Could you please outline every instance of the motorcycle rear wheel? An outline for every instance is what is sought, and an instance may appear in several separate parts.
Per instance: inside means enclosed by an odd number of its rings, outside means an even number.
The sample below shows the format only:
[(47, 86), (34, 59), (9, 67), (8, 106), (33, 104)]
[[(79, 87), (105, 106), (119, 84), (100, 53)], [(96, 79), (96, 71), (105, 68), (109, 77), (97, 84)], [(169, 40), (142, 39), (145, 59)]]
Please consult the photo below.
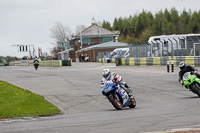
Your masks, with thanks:
[(111, 102), (114, 107), (118, 110), (121, 110), (122, 108), (122, 104), (120, 100), (118, 95), (116, 94), (117, 95), (112, 94), (110, 96), (109, 94), (109, 98), (108, 96), (110, 102)]
[(200, 98), (200, 85), (199, 84), (195, 82), (191, 87), (191, 91), (198, 95)]

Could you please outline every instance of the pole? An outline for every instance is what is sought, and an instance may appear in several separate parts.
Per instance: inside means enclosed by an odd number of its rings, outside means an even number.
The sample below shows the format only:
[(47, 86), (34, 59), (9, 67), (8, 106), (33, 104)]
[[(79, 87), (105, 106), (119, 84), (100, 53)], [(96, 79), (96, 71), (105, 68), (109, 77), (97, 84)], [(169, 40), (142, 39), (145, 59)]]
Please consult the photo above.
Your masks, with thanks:
[(150, 47), (150, 52), (149, 57), (152, 57), (152, 49), (151, 51), (152, 47), (152, 44), (148, 42), (147, 42)]
[[(178, 51), (178, 41), (174, 38), (173, 38), (175, 42), (176, 40), (177, 49)], [(175, 56), (176, 56), (176, 55), (175, 54)]]
[(162, 57), (162, 53), (160, 49), (161, 49), (159, 44), (155, 39), (156, 44), (158, 48), (158, 56), (161, 57)]
[(169, 58), (167, 56), (167, 71), (169, 74)]
[(163, 42), (159, 40), (160, 41), (162, 45), (162, 49), (161, 56), (162, 57), (164, 53), (163, 50), (164, 52), (164, 46)]
[(171, 55), (171, 67), (173, 73), (174, 71), (174, 62), (173, 57), (174, 53), (173, 46), (173, 42), (169, 39), (168, 39), (171, 43), (172, 50), (171, 53), (172, 57)]
[(80, 31), (80, 38), (81, 48), (82, 50), (82, 35)]
[(151, 56), (153, 53), (155, 58), (155, 50), (154, 43), (155, 42), (151, 41), (153, 46), (151, 50)]
[(174, 62), (173, 57), (172, 55), (171, 64), (171, 71), (174, 72)]
[[(192, 55), (194, 56), (195, 55), (194, 47), (196, 47), (194, 46), (194, 40), (192, 39), (192, 37), (188, 36), (188, 38), (190, 38), (192, 40), (192, 44), (193, 44), (193, 51), (192, 51), (193, 53), (191, 53), (191, 50), (190, 50), (190, 56), (192, 56)], [(191, 54), (193, 54), (191, 55)]]
[(164, 38), (163, 40), (165, 44), (166, 41), (167, 45), (167, 55), (169, 52), (168, 41), (167, 42)]
[[(196, 35), (195, 38), (197, 38), (198, 42), (198, 51), (200, 51), (200, 46), (199, 48), (200, 40)], [(194, 56), (196, 56), (196, 49), (195, 51), (196, 47), (194, 47), (194, 54), (195, 52)], [(199, 56), (198, 54), (197, 56)], [(196, 45), (195, 44), (195, 46), (196, 46)]]

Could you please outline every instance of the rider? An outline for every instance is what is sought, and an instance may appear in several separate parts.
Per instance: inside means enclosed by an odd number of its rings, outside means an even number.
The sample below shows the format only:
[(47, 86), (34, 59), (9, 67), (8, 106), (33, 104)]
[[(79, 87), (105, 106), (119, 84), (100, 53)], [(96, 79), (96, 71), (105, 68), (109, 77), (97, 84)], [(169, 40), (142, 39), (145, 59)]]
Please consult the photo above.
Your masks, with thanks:
[(110, 73), (112, 72), (107, 68), (105, 70), (104, 68), (102, 72), (103, 78), (101, 81), (101, 88), (102, 90), (106, 81), (113, 81), (113, 83), (118, 84), (123, 88), (125, 89), (128, 94), (131, 100), (133, 97), (133, 96), (131, 92), (132, 92), (129, 88), (129, 87), (126, 82), (123, 81), (121, 76), (117, 74), (114, 72)]
[(187, 72), (191, 72), (196, 75), (197, 75), (198, 78), (200, 78), (200, 74), (196, 73), (199, 71), (197, 69), (189, 65), (186, 65), (183, 61), (179, 63), (179, 69), (180, 67), (179, 76), (179, 81), (182, 85), (183, 84), (183, 80), (181, 79), (183, 79), (183, 75)]
[(38, 63), (39, 65), (39, 62), (37, 56), (35, 56), (35, 58), (33, 62), (34, 63)]

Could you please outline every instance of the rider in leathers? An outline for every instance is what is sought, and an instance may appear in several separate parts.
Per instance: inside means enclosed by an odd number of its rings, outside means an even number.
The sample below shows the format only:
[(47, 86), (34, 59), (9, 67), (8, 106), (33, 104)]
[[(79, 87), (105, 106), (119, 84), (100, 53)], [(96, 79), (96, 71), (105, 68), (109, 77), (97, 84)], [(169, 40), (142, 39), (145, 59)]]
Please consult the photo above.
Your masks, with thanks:
[(189, 65), (187, 65), (183, 62), (180, 62), (179, 65), (180, 70), (179, 73), (179, 81), (182, 85), (183, 83), (183, 75), (187, 72), (191, 72), (196, 75), (197, 75), (198, 78), (200, 78), (200, 74), (196, 73), (199, 71), (197, 69)]
[(132, 92), (129, 88), (129, 87), (126, 82), (123, 81), (121, 76), (117, 74), (114, 72), (111, 73), (109, 69), (106, 68), (105, 70), (104, 68), (102, 72), (103, 78), (101, 81), (101, 88), (102, 90), (106, 81), (111, 81), (116, 84), (118, 84), (123, 88), (125, 89), (128, 94), (131, 100), (132, 98), (133, 100), (133, 96), (131, 92)]
[(36, 56), (33, 62), (34, 64), (36, 64), (34, 63), (39, 64), (39, 62), (37, 56)]

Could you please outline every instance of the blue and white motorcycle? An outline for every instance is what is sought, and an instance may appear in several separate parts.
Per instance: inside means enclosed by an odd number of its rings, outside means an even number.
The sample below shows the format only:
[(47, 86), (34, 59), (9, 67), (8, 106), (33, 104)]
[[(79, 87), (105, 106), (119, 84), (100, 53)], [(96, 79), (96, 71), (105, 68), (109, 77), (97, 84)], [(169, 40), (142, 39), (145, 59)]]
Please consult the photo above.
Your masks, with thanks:
[(114, 84), (112, 81), (106, 81), (106, 82), (103, 89), (102, 90), (102, 94), (108, 98), (108, 99), (117, 110), (121, 110), (124, 106), (125, 107), (135, 108), (136, 104), (136, 102), (134, 98), (130, 99), (128, 93), (119, 85)]

